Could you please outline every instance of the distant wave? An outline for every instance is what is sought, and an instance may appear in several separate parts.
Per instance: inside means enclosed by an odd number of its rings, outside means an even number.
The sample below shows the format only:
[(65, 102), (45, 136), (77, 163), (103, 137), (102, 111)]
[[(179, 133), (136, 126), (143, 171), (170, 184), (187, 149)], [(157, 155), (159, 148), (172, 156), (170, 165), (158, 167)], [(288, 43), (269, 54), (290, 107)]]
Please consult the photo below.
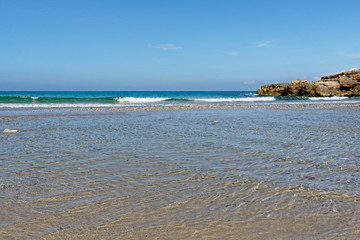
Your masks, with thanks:
[[(344, 102), (349, 103), (360, 103), (360, 97), (315, 97), (293, 96), (259, 96), (254, 93), (240, 93), (194, 92), (176, 92), (164, 93), (160, 92), (148, 93), (136, 92), (132, 93), (124, 92), (115, 92), (112, 95), (88, 93), (79, 92), (71, 93), (48, 93), (46, 92), (38, 94), (25, 94), (13, 95), (0, 95), (0, 108), (61, 108), (106, 107), (134, 106), (139, 105), (144, 106), (153, 104), (156, 105), (170, 105), (193, 104), (233, 104), (240, 103), (249, 104), (253, 103), (260, 104), (315, 104), (320, 101), (323, 103), (340, 103)], [(42, 95), (47, 94), (47, 96)]]
[(240, 102), (273, 101), (277, 100), (273, 97), (249, 97), (227, 98), (185, 98), (163, 97), (102, 97), (98, 98), (78, 97), (46, 97), (24, 96), (0, 96), (0, 103), (25, 103), (34, 104), (43, 103), (41, 104), (50, 103), (113, 103), (127, 103), (131, 104), (133, 103), (137, 104), (146, 103), (169, 102)]
[(245, 97), (241, 98), (201, 98), (195, 99), (196, 101), (207, 102), (251, 102), (268, 101), (274, 101), (276, 100), (275, 97)]
[(165, 101), (171, 99), (169, 98), (148, 97), (142, 98), (140, 97), (116, 97), (118, 98), (114, 98), (120, 103), (149, 103), (160, 102)]
[(171, 98), (164, 100), (167, 102), (189, 102), (194, 101), (194, 99), (180, 98)]
[(92, 107), (96, 108), (107, 107), (120, 107), (125, 105), (117, 104), (105, 104), (97, 103), (99, 104), (93, 103), (72, 103), (74, 104), (68, 103), (0, 103), (0, 108), (45, 108), (43, 109), (52, 108), (88, 108)]
[(320, 101), (331, 101), (344, 100), (351, 99), (348, 97), (340, 97), (336, 96), (328, 97), (316, 97), (298, 96), (275, 96), (275, 99), (278, 100), (285, 101), (302, 100)]
[(73, 97), (47, 97), (25, 96), (0, 96), (0, 103), (77, 103), (81, 102), (94, 103), (114, 103), (117, 101), (112, 97), (89, 98)]
[(349, 97), (343, 97), (333, 96), (331, 97), (309, 97), (309, 100), (316, 101), (327, 101), (342, 100), (349, 99)]

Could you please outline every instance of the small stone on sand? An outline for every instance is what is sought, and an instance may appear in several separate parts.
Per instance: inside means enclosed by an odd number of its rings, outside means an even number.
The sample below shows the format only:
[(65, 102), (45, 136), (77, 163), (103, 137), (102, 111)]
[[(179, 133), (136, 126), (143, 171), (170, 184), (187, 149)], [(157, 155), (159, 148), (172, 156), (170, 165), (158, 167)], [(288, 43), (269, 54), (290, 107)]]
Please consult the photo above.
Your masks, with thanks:
[(16, 129), (15, 129), (5, 129), (4, 128), (3, 133), (16, 133), (20, 131)]
[(221, 123), (221, 121), (218, 121), (216, 120), (209, 123), (209, 124), (213, 125), (219, 123)]

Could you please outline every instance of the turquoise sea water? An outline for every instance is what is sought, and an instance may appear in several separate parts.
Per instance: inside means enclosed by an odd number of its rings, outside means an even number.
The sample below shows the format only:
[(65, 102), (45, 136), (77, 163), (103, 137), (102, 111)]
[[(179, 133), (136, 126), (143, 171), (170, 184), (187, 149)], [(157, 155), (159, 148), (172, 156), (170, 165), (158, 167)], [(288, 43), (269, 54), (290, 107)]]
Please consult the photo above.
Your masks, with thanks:
[(255, 93), (250, 91), (234, 92), (189, 92), (183, 92), (149, 91), (145, 92), (141, 91), (118, 91), (110, 92), (112, 91), (100, 92), (83, 92), (78, 92), (0, 92), (0, 102), (3, 103), (105, 103), (148, 103), (172, 101), (175, 102), (190, 101), (212, 100), (220, 99), (232, 101), (242, 98), (254, 97)]
[(8, 107), (12, 108), (21, 107), (65, 107), (112, 106), (158, 104), (162, 105), (177, 104), (194, 104), (235, 103), (284, 103), (288, 102), (295, 103), (304, 103), (304, 101), (313, 102), (319, 101), (326, 102), (360, 102), (360, 97), (330, 97), (326, 98), (308, 97), (266, 97), (258, 96), (255, 91), (177, 91), (169, 92), (163, 91), (135, 92), (126, 91), (88, 92), (84, 91), (72, 92), (0, 92), (0, 107)]

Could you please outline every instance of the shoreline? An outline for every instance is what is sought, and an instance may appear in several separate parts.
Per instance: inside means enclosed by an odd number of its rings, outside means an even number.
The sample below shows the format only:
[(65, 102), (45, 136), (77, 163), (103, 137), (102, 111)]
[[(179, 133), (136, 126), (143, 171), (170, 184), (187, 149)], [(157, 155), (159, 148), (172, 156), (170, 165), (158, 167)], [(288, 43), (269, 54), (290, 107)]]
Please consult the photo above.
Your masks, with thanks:
[[(90, 116), (103, 115), (101, 116), (109, 115), (107, 116), (122, 114), (126, 115), (126, 112), (140, 112), (163, 111), (192, 110), (219, 109), (275, 109), (279, 110), (294, 109), (314, 109), (312, 110), (321, 109), (352, 108), (360, 108), (360, 103), (332, 103), (330, 104), (310, 103), (308, 104), (278, 104), (274, 105), (268, 104), (259, 104), (229, 105), (225, 104), (217, 105), (192, 105), (170, 106), (136, 106), (128, 107), (130, 106), (122, 107), (86, 107), (52, 108), (25, 108), (5, 109), (0, 109), (0, 121), (10, 121), (10, 119), (19, 118), (57, 117), (71, 117)], [(7, 114), (1, 115), (2, 112)], [(16, 112), (21, 114), (16, 114)], [(11, 114), (11, 112), (15, 113)]]
[(193, 105), (164, 106), (155, 105), (137, 106), (113, 106), (85, 107), (81, 106), (77, 107), (76, 106), (72, 107), (27, 107), (10, 108), (4, 107), (5, 108), (0, 108), (0, 112), (11, 111), (50, 111), (59, 110), (82, 111), (122, 111), (141, 111), (164, 110), (178, 110), (205, 109), (228, 108), (274, 108), (278, 109), (295, 108), (320, 108), (324, 109), (328, 108), (345, 107), (360, 107), (360, 103), (295, 103), (288, 103), (268, 104), (231, 104)]

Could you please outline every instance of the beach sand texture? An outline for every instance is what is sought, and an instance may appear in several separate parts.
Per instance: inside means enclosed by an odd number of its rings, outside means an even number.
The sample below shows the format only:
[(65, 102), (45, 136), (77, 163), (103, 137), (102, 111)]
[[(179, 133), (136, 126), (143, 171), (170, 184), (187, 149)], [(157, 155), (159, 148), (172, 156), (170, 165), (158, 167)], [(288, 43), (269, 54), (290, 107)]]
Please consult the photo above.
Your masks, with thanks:
[(17, 134), (0, 134), (1, 149), (0, 154), (0, 239), (346, 239), (358, 239), (360, 235), (360, 157), (358, 149), (360, 141), (360, 107), (355, 104), (294, 106), (290, 104), (274, 106), (258, 105), (223, 105), (213, 106), (126, 108), (25, 109), (1, 112), (0, 123), (3, 128), (21, 129)]

